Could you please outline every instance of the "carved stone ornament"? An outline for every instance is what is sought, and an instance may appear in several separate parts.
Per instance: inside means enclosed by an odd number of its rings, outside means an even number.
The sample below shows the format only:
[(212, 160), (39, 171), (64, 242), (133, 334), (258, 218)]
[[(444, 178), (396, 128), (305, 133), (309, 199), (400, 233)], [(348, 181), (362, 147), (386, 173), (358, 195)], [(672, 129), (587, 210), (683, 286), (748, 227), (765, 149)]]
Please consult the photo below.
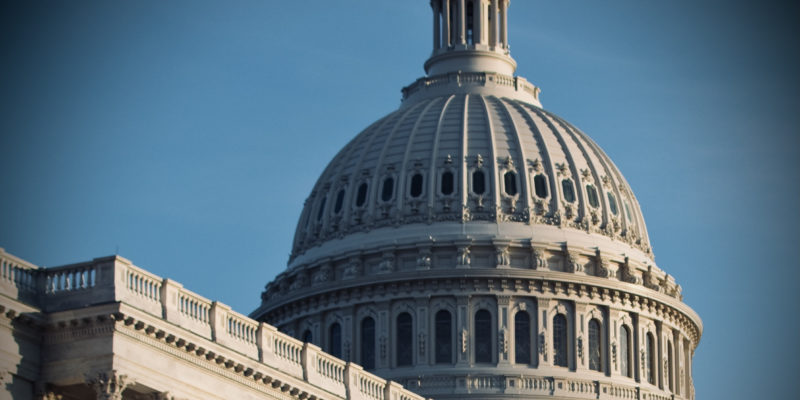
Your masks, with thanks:
[(542, 356), (545, 361), (547, 360), (547, 342), (546, 338), (547, 338), (546, 332), (543, 331), (539, 333), (538, 338), (538, 348), (539, 352)]
[(416, 261), (416, 265), (417, 269), (421, 270), (430, 269), (432, 265), (431, 248), (420, 248), (419, 251), (418, 256)]
[(498, 267), (503, 266), (510, 266), (510, 257), (509, 253), (508, 246), (498, 246), (496, 249), (496, 264)]
[(503, 354), (507, 354), (508, 353), (509, 343), (506, 330), (505, 329), (501, 329), (498, 333), (498, 349), (499, 353)]
[(582, 364), (584, 361), (583, 342), (582, 336), (577, 337), (577, 344), (576, 344), (578, 356)]
[(330, 263), (327, 263), (321, 267), (314, 275), (313, 280), (313, 284), (316, 285), (324, 283), (332, 280), (333, 276), (333, 268)]
[(46, 392), (41, 392), (37, 393), (34, 397), (34, 399), (39, 400), (62, 400), (63, 396), (54, 392), (50, 391), (44, 391)]
[(567, 272), (580, 273), (584, 272), (583, 265), (579, 261), (579, 256), (577, 252), (568, 251), (565, 258), (566, 268)]
[(387, 356), (387, 339), (384, 335), (379, 338), (380, 355), (381, 359), (385, 360)]
[(611, 346), (612, 360), (614, 367), (615, 371), (617, 368), (617, 344), (616, 342), (612, 342)]
[(461, 352), (465, 354), (467, 352), (468, 346), (468, 338), (469, 334), (467, 330), (468, 329), (462, 328), (461, 333)]
[(419, 355), (424, 357), (425, 353), (426, 339), (426, 335), (423, 333), (419, 333), (418, 335), (419, 351)]
[(296, 275), (294, 280), (291, 284), (289, 288), (292, 291), (304, 288), (304, 287), (308, 286), (308, 278), (307, 273), (303, 272), (301, 272)]
[(97, 400), (122, 400), (122, 393), (130, 383), (127, 379), (127, 376), (119, 374), (115, 369), (108, 372), (101, 372), (94, 375), (87, 375), (86, 380), (89, 386), (93, 388), (97, 395)]
[(469, 246), (459, 246), (457, 252), (457, 267), (465, 268), (469, 267), (471, 262)]
[(541, 248), (537, 247), (532, 247), (532, 259), (533, 261), (532, 266), (534, 269), (541, 270), (547, 269), (547, 263), (545, 250)]
[(394, 253), (390, 251), (384, 253), (380, 262), (378, 265), (376, 273), (381, 274), (385, 274), (389, 273), (394, 272), (394, 268), (395, 260)]
[(356, 278), (361, 275), (362, 269), (362, 265), (361, 261), (359, 257), (351, 257), (344, 269), (342, 277), (344, 279), (352, 279)]

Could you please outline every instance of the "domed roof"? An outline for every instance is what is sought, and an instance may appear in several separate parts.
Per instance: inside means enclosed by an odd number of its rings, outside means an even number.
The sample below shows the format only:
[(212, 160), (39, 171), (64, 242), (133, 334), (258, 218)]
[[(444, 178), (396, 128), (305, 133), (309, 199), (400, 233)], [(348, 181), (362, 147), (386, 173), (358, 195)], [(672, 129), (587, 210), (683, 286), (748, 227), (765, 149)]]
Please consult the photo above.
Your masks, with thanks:
[(644, 221), (636, 198), (619, 170), (597, 144), (581, 131), (561, 118), (521, 99), (499, 96), (478, 92), (462, 85), (458, 94), (420, 96), (407, 100), (400, 109), (382, 118), (363, 131), (339, 152), (323, 172), (306, 202), (296, 232), (290, 266), (304, 264), (368, 247), (401, 246), (422, 241), (426, 242), (491, 239), (510, 240), (528, 239), (545, 243), (583, 242), (640, 259), (652, 257)]

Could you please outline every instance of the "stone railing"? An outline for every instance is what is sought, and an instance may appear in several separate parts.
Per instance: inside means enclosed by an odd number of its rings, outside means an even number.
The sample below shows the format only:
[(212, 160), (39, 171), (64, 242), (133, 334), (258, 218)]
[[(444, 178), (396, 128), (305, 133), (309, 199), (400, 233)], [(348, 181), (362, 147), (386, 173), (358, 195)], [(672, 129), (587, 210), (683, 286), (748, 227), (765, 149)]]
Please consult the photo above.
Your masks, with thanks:
[(161, 318), (197, 335), (296, 378), (303, 380), (340, 398), (358, 400), (425, 400), (397, 384), (364, 371), (361, 367), (329, 355), (313, 344), (305, 343), (278, 331), (274, 326), (254, 320), (233, 310), (227, 305), (207, 299), (183, 288), (182, 284), (158, 276), (133, 265), (130, 261), (118, 256), (99, 258), (89, 262), (53, 268), (40, 268), (6, 253), (0, 249), (0, 288), (3, 293), (48, 312), (63, 311), (112, 302), (122, 302), (151, 315)]
[(455, 86), (459, 87), (467, 85), (472, 86), (485, 86), (504, 87), (517, 92), (525, 93), (537, 101), (539, 97), (540, 89), (523, 78), (488, 72), (463, 72), (459, 71), (446, 74), (431, 76), (418, 79), (413, 83), (407, 86), (402, 89), (402, 100), (408, 99), (418, 92), (430, 89), (451, 86)]

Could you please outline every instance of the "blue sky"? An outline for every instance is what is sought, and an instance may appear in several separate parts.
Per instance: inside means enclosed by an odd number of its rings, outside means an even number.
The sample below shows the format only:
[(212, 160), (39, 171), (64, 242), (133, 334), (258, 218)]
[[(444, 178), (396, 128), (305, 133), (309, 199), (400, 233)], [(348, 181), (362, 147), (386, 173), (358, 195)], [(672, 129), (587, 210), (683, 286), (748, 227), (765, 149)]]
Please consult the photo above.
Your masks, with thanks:
[[(423, 75), (422, 64), (431, 52), (429, 1), (140, 1), (133, 2), (51, 1), (3, 2), (0, 6), (0, 222), (0, 247), (39, 265), (54, 266), (118, 253), (156, 274), (175, 279), (196, 292), (247, 313), (257, 306), (262, 287), (284, 268), (301, 206), (328, 160), (361, 129), (399, 106), (400, 88)], [(515, 0), (510, 7), (510, 44), (520, 74), (542, 88), (543, 107), (564, 117), (594, 138), (620, 167), (641, 202), (658, 263), (684, 287), (685, 301), (703, 317), (705, 332), (695, 357), (694, 378), (699, 399), (784, 398), (797, 377), (800, 275), (797, 258), (800, 220), (800, 99), (800, 7), (797, 1), (557, 1)]]

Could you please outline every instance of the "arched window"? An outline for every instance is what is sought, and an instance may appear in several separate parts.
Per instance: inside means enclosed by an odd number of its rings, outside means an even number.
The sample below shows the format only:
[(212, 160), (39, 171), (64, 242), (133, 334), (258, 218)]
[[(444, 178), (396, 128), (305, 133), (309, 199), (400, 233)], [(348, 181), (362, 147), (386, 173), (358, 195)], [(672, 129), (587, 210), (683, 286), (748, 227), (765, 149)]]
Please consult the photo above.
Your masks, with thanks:
[(338, 322), (332, 324), (329, 328), (329, 343), (328, 352), (335, 357), (342, 358), (341, 333), (341, 326)]
[(303, 334), (302, 339), (303, 342), (306, 343), (311, 343), (313, 339), (313, 335), (310, 329), (306, 329)]
[(510, 196), (514, 196), (518, 194), (517, 186), (517, 182), (516, 175), (513, 171), (509, 171), (504, 174), (504, 192)]
[(383, 182), (381, 194), (381, 201), (387, 202), (391, 200), (393, 196), (394, 184), (394, 178), (390, 177), (386, 177)]
[(547, 182), (545, 176), (542, 174), (537, 174), (534, 178), (534, 183), (535, 193), (537, 197), (542, 198), (546, 198), (548, 194)]
[(336, 199), (334, 209), (334, 213), (338, 214), (341, 211), (343, 204), (344, 199), (345, 191), (344, 189), (340, 189), (338, 193)]
[(624, 376), (628, 377), (632, 377), (632, 370), (631, 366), (632, 364), (630, 348), (631, 350), (631, 341), (630, 330), (626, 325), (622, 325), (620, 331), (619, 347), (620, 361), (620, 373)]
[(587, 195), (589, 203), (592, 207), (596, 208), (599, 206), (599, 202), (597, 192), (594, 186), (590, 185), (586, 185)]
[(588, 328), (589, 336), (589, 369), (597, 371), (602, 371), (601, 336), (601, 326), (599, 321), (593, 318), (589, 322)]
[(454, 191), (454, 176), (453, 172), (449, 171), (442, 172), (441, 181), (441, 193), (444, 195), (451, 195)]
[(668, 375), (668, 387), (670, 392), (674, 392), (674, 388), (673, 383), (674, 381), (673, 376), (673, 351), (672, 342), (668, 340), (667, 345), (667, 357), (668, 363), (667, 361)]
[(370, 317), (365, 317), (361, 323), (361, 355), (360, 364), (365, 369), (375, 369), (375, 323), (374, 319)]
[(368, 195), (367, 188), (367, 183), (365, 182), (360, 184), (357, 191), (356, 200), (356, 206), (358, 207), (362, 207), (365, 203), (367, 199), (367, 193)]
[(527, 311), (521, 310), (516, 313), (514, 318), (515, 330), (514, 336), (515, 342), (515, 363), (522, 364), (531, 364), (531, 342), (530, 317)]
[(480, 195), (484, 194), (486, 191), (485, 173), (481, 170), (475, 170), (472, 175), (472, 190), (474, 194)]
[(557, 366), (568, 367), (568, 341), (567, 322), (566, 317), (562, 314), (556, 314), (553, 318), (553, 338), (554, 364)]
[(565, 201), (572, 204), (575, 200), (575, 196), (574, 185), (570, 179), (562, 179), (562, 189)]
[(652, 333), (647, 333), (646, 348), (646, 371), (647, 381), (651, 384), (655, 385), (656, 381), (656, 371), (655, 346), (655, 341)]
[(609, 193), (608, 191), (607, 196), (609, 202), (609, 206), (611, 211), (614, 215), (618, 215), (618, 208), (615, 196), (610, 192)]
[(410, 184), (410, 191), (409, 193), (411, 197), (416, 198), (421, 196), (423, 191), (423, 174), (417, 173), (412, 176)]
[(475, 361), (477, 363), (491, 363), (493, 358), (492, 349), (493, 349), (491, 336), (492, 328), (491, 314), (488, 310), (482, 309), (475, 313), (474, 327), (475, 337), (474, 343)]
[(475, 35), (474, 30), (474, 6), (472, 1), (468, 1), (466, 7), (466, 39), (468, 44), (474, 44), (476, 40), (474, 36)]
[(396, 344), (397, 366), (408, 366), (412, 365), (413, 351), (413, 347), (412, 343), (413, 337), (413, 329), (412, 318), (410, 314), (405, 311), (397, 316), (396, 337)]
[(452, 317), (450, 312), (445, 310), (439, 310), (435, 316), (435, 364), (452, 364)]

